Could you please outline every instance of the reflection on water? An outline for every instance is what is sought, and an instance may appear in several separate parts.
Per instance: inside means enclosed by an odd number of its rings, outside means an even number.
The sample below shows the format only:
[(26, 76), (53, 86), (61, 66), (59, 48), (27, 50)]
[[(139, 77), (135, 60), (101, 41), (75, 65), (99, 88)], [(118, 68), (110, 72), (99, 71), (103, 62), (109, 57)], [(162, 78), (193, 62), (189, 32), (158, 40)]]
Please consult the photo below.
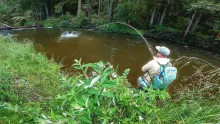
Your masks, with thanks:
[[(73, 34), (73, 30), (69, 30), (56, 28), (39, 28), (41, 29), (29, 30), (11, 31), (8, 33), (14, 34), (18, 34), (17, 38), (19, 39), (28, 38), (33, 40), (37, 43), (39, 43), (43, 46), (43, 50), (49, 58), (54, 57), (58, 61), (63, 61), (65, 67), (70, 68), (74, 61), (74, 59), (78, 59), (82, 58), (82, 62), (84, 63), (102, 61), (107, 61), (111, 63), (115, 68), (118, 64), (120, 74), (124, 69), (129, 68), (131, 69), (128, 79), (135, 87), (137, 84), (137, 78), (142, 75), (141, 68), (142, 66), (152, 59), (151, 55), (144, 42), (140, 37), (136, 37), (123, 34), (103, 33), (94, 32), (87, 30), (76, 30)], [(215, 65), (219, 66), (220, 56), (207, 52), (202, 51), (191, 47), (186, 47), (176, 44), (172, 43), (168, 43), (160, 41), (148, 40), (153, 47), (160, 45), (166, 46), (171, 49), (171, 54), (170, 58), (173, 60), (181, 56), (192, 56), (200, 58), (205, 60)], [(176, 86), (185, 85), (181, 83), (182, 76), (192, 75), (194, 68), (190, 65), (178, 71), (178, 79), (171, 85), (170, 90)], [(70, 34), (77, 36), (73, 38), (64, 38), (60, 43), (60, 37), (62, 33), (67, 31), (69, 35)], [(67, 34), (62, 34), (67, 36)], [(177, 67), (178, 69), (181, 67)], [(77, 33), (78, 35), (74, 34)]]

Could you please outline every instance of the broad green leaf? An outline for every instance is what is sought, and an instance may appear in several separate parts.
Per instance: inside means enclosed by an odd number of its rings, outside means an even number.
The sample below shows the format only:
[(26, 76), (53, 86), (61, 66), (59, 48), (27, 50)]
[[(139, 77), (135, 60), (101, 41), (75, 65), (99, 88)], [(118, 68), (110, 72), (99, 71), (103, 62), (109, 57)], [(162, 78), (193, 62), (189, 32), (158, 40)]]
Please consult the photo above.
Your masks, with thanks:
[(61, 115), (56, 115), (56, 116), (58, 120), (62, 120), (66, 118)]
[(114, 94), (110, 92), (103, 92), (103, 96), (109, 97), (113, 98), (114, 96)]
[(51, 117), (53, 120), (57, 120), (57, 118), (53, 110), (51, 108)]
[(82, 65), (82, 67), (93, 67), (91, 68), (96, 67), (97, 67), (97, 65), (93, 63), (90, 63)]
[(99, 116), (103, 115), (102, 110), (101, 112), (98, 108), (96, 111), (94, 111), (95, 114)]
[(88, 93), (93, 94), (98, 94), (100, 92), (98, 90), (90, 88), (89, 90), (88, 88)]
[(80, 69), (80, 66), (78, 65), (72, 66), (76, 69)]
[(86, 67), (84, 71), (85, 75), (87, 73), (88, 67)]
[(127, 122), (133, 120), (130, 118), (126, 118), (122, 120), (125, 122)]
[(89, 118), (85, 113), (83, 116), (82, 114), (79, 118), (82, 122), (91, 123), (92, 123), (91, 118)]
[(82, 106), (86, 105), (84, 104), (85, 102), (86, 101), (80, 98), (75, 98), (76, 103)]
[(94, 78), (91, 82), (89, 86), (90, 88), (93, 84), (94, 86), (94, 83), (98, 81), (100, 78), (100, 76), (98, 76)]
[(105, 80), (107, 81), (103, 82), (103, 87), (107, 88), (111, 88), (115, 86), (116, 86), (115, 82), (110, 80)]
[(101, 78), (101, 81), (104, 82), (107, 78), (108, 77), (111, 70), (111, 68), (106, 68), (103, 72), (103, 74)]

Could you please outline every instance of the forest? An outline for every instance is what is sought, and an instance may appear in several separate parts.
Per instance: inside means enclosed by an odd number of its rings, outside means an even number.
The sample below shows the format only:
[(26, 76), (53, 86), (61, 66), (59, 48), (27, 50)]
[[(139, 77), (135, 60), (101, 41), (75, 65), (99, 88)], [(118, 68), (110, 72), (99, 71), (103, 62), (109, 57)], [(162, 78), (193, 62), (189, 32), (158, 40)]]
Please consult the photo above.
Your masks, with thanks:
[(58, 26), (68, 28), (92, 28), (98, 30), (98, 29), (106, 32), (131, 33), (131, 31), (118, 24), (111, 24), (115, 22), (123, 22), (141, 30), (146, 37), (174, 42), (178, 42), (182, 44), (199, 47), (210, 51), (219, 52), (220, 44), (219, 38), (220, 26), (220, 1), (216, 0), (77, 0), (6, 0), (1, 0), (0, 5), (0, 22), (12, 26)]

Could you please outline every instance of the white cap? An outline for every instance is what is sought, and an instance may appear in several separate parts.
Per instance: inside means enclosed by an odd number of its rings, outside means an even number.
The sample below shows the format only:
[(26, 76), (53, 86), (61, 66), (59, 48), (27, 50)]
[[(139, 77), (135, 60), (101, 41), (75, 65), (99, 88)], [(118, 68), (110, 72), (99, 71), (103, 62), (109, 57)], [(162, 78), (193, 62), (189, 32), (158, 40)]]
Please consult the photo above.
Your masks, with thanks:
[(169, 56), (170, 55), (170, 51), (167, 47), (161, 46), (156, 46), (156, 50), (157, 49), (159, 53), (163, 54), (165, 56)]

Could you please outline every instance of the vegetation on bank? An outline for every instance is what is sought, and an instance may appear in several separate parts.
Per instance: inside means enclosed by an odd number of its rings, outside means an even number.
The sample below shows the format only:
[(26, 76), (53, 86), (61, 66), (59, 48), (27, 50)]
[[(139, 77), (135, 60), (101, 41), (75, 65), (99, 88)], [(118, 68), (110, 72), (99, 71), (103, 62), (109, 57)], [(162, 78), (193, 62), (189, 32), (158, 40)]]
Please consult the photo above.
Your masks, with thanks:
[(220, 3), (216, 0), (186, 0), (182, 1), (168, 0), (1, 0), (0, 5), (0, 22), (10, 25), (17, 26), (36, 26), (40, 25), (49, 26), (58, 26), (72, 28), (93, 28), (103, 30), (101, 31), (128, 33), (134, 34), (134, 32), (119, 24), (108, 24), (114, 22), (123, 22), (145, 31), (144, 35), (149, 37), (179, 42), (185, 44), (196, 46), (210, 50), (220, 52), (220, 23), (219, 19), (220, 15)]
[[(182, 87), (171, 98), (167, 91), (162, 91), (149, 89), (148, 92), (138, 91), (131, 86), (127, 79), (129, 69), (127, 69), (121, 74), (117, 73), (117, 67), (115, 68), (107, 62), (102, 62), (83, 64), (81, 60), (75, 60), (73, 67), (78, 73), (70, 76), (60, 70), (61, 65), (57, 64), (52, 60), (48, 60), (44, 54), (35, 51), (33, 43), (27, 40), (18, 43), (16, 40), (9, 37), (0, 36), (0, 47), (1, 51), (0, 56), (0, 123), (86, 123), (160, 123), (218, 123), (220, 117), (219, 84), (219, 68), (212, 67), (212, 69), (209, 73), (211, 78), (197, 78), (200, 77), (206, 77), (201, 72), (205, 67), (198, 68), (199, 71), (192, 76), (196, 76), (195, 80), (201, 83), (193, 82), (199, 85), (193, 85), (193, 89), (185, 89)], [(185, 63), (186, 58), (180, 58), (177, 64)], [(197, 59), (191, 59), (194, 63)]]

